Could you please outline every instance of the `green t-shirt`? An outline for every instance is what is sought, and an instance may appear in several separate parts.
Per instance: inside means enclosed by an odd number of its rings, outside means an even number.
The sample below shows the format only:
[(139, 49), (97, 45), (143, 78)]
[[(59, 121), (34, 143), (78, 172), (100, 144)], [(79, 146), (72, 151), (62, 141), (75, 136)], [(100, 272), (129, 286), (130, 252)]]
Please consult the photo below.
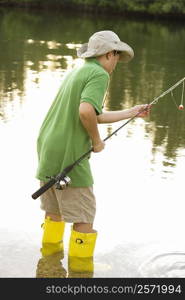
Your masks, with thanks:
[[(90, 149), (92, 145), (91, 140), (86, 130), (82, 124), (79, 115), (79, 106), (81, 102), (88, 102), (93, 105), (97, 114), (101, 114), (105, 95), (109, 81), (109, 75), (95, 58), (87, 59), (81, 67), (75, 68), (64, 78), (62, 84), (56, 97), (48, 112), (40, 129), (39, 135), (37, 140), (38, 166), (36, 178), (46, 182), (49, 180), (45, 176), (54, 176), (59, 174), (63, 169), (77, 160), (81, 156)], [(92, 186), (93, 182), (93, 178), (90, 167), (88, 157), (81, 161), (79, 165), (75, 166), (69, 175), (72, 181), (71, 186), (76, 187), (83, 187)]]

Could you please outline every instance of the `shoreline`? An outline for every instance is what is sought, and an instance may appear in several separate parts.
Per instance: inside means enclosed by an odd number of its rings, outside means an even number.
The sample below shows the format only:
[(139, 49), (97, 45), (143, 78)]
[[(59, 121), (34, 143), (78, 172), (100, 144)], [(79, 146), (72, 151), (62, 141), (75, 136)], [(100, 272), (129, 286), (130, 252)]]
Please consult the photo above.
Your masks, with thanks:
[[(180, 22), (185, 21), (185, 13), (181, 12), (171, 12), (165, 13), (160, 11), (160, 12), (155, 11), (155, 12), (148, 11), (145, 9), (140, 9), (140, 11), (136, 9), (127, 9), (120, 8), (116, 6), (96, 6), (91, 4), (87, 4), (75, 3), (72, 1), (64, 1), (59, 3), (59, 1), (55, 0), (51, 2), (51, 0), (47, 0), (43, 2), (38, 0), (28, 2), (24, 1), (21, 3), (16, 0), (9, 1), (3, 0), (5, 1), (0, 1), (0, 9), (6, 9), (10, 8), (15, 9), (22, 9), (31, 11), (32, 10), (39, 10), (46, 11), (51, 10), (55, 11), (56, 9), (61, 12), (66, 11), (79, 14), (79, 13), (99, 16), (116, 16), (120, 17), (122, 16), (130, 18), (157, 20), (182, 21)], [(133, 0), (136, 1), (138, 0)]]

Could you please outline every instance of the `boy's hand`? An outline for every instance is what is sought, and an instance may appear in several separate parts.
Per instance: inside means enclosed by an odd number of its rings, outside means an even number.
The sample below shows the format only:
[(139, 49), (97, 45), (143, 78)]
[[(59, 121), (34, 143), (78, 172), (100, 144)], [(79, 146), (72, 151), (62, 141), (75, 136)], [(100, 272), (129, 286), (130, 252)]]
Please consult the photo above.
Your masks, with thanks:
[[(134, 117), (137, 113), (138, 114), (137, 117), (146, 117), (150, 114), (151, 108), (152, 105), (148, 104), (143, 104), (141, 105), (137, 105), (132, 108), (133, 115)], [(139, 115), (138, 113), (141, 111), (141, 112)]]
[(101, 140), (99, 140), (95, 142), (94, 141), (92, 145), (93, 147), (93, 152), (101, 152), (103, 150), (105, 146), (105, 142), (100, 139)]

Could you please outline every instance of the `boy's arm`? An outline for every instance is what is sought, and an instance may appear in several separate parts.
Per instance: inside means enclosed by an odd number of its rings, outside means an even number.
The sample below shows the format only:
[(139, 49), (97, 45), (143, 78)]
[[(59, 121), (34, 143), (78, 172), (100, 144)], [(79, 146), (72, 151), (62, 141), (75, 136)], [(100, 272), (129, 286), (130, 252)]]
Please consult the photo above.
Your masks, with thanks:
[(80, 119), (84, 127), (87, 131), (92, 141), (93, 151), (95, 152), (99, 152), (104, 149), (105, 143), (101, 140), (100, 135), (98, 129), (98, 122), (96, 113), (94, 108), (90, 103), (86, 102), (82, 102), (79, 107), (79, 113)]
[(101, 114), (97, 116), (97, 122), (100, 123), (112, 123), (126, 119), (132, 118), (133, 117), (141, 111), (141, 113), (137, 116), (140, 117), (145, 117), (149, 115), (151, 107), (152, 106), (148, 104), (144, 104), (142, 105), (137, 105), (131, 108), (132, 109), (127, 109), (119, 111), (110, 111), (104, 112)]

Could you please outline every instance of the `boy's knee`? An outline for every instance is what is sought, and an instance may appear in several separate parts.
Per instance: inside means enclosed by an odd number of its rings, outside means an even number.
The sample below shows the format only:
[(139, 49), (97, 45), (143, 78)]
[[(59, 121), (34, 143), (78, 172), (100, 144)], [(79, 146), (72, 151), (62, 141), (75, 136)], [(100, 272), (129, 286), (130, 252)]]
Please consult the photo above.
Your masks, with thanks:
[(51, 220), (56, 222), (60, 222), (61, 220), (61, 215), (54, 214), (47, 212), (46, 211), (45, 218), (50, 217)]
[(93, 233), (97, 231), (93, 229), (93, 224), (89, 223), (74, 223), (73, 225), (73, 229), (76, 231), (86, 233)]

